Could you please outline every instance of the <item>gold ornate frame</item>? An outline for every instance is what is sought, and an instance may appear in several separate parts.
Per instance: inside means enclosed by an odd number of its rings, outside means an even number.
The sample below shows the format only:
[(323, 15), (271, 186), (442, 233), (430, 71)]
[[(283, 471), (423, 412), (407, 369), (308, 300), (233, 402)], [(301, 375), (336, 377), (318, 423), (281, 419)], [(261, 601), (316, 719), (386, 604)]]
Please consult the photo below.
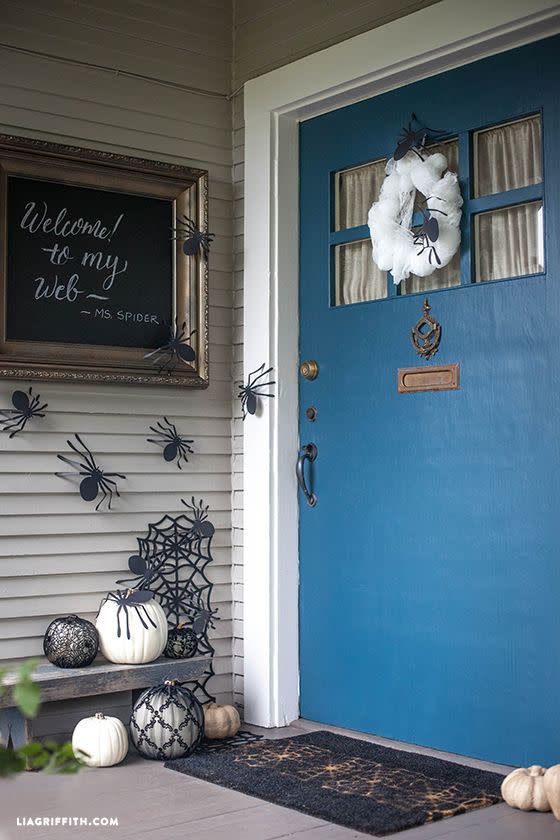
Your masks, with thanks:
[(188, 258), (183, 254), (181, 242), (170, 242), (173, 256), (172, 262), (173, 318), (187, 323), (187, 334), (196, 329), (192, 344), (197, 353), (193, 365), (180, 363), (172, 373), (160, 373), (144, 358), (149, 349), (28, 341), (10, 341), (6, 340), (7, 238), (7, 185), (9, 176), (19, 176), (169, 200), (172, 204), (174, 220), (187, 214), (201, 231), (208, 231), (208, 171), (166, 163), (0, 134), (0, 377), (8, 378), (125, 383), (144, 385), (178, 385), (204, 388), (209, 385), (208, 360), (208, 262), (203, 253)]

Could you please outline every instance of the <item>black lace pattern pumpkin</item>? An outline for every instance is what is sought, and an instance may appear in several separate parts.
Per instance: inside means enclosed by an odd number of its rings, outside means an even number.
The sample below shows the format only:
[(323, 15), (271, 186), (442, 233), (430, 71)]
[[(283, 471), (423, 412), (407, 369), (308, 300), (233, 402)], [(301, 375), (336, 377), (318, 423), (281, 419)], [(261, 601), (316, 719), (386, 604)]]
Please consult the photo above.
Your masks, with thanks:
[(169, 630), (167, 644), (164, 652), (164, 656), (175, 659), (182, 658), (190, 658), (196, 655), (198, 648), (198, 637), (192, 628), (187, 626), (186, 623), (179, 623), (176, 627)]
[(174, 680), (167, 680), (163, 683), (147, 690), (141, 695), (133, 707), (130, 723), (130, 735), (135, 748), (143, 757), (163, 761), (190, 755), (196, 748), (202, 739), (204, 731), (204, 715), (202, 706), (191, 691)]
[(76, 668), (88, 666), (93, 662), (98, 652), (99, 642), (97, 630), (92, 623), (75, 615), (56, 618), (52, 621), (45, 632), (43, 643), (43, 647), (45, 655), (51, 663), (60, 668)]

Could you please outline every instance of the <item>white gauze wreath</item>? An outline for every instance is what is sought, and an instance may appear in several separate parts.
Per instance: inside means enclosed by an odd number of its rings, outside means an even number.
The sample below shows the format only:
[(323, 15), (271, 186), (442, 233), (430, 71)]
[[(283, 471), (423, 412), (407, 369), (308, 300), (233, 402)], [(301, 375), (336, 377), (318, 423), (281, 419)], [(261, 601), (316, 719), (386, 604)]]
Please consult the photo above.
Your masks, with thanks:
[[(412, 274), (422, 277), (428, 276), (437, 268), (448, 264), (458, 249), (460, 242), (460, 225), (462, 201), (457, 175), (447, 170), (447, 159), (442, 153), (429, 154), (422, 152), (427, 155), (422, 161), (413, 151), (397, 162), (392, 157), (386, 165), (386, 177), (382, 185), (378, 201), (371, 206), (368, 215), (368, 223), (371, 235), (373, 260), (381, 271), (391, 271), (395, 285)], [(410, 230), (417, 191), (426, 197), (425, 210), (431, 210), (439, 225), (439, 236), (436, 242), (415, 243), (415, 232)]]

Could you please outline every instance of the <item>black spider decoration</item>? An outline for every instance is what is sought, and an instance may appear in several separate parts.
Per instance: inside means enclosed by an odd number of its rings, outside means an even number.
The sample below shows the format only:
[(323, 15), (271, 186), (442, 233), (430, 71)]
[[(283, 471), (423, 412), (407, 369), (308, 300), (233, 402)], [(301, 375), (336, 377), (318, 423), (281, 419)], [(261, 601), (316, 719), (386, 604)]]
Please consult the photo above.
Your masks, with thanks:
[(10, 432), (9, 438), (13, 438), (18, 432), (23, 431), (28, 421), (35, 417), (44, 417), (44, 410), (47, 408), (48, 404), (39, 405), (40, 401), (40, 394), (33, 395), (31, 386), (27, 393), (20, 390), (15, 390), (12, 395), (12, 401), (13, 409), (4, 409), (0, 410), (0, 414), (4, 416), (4, 420), (0, 421), (3, 425), (2, 431)]
[(160, 560), (153, 558), (145, 558), (138, 554), (134, 554), (129, 557), (128, 564), (130, 570), (135, 577), (127, 579), (121, 579), (116, 581), (118, 585), (129, 585), (133, 583), (135, 588), (142, 590), (148, 589), (151, 584), (158, 576), (166, 559)]
[(178, 468), (182, 470), (181, 461), (188, 462), (187, 454), (192, 454), (194, 451), (190, 445), (195, 441), (189, 439), (178, 433), (176, 426), (164, 416), (163, 422), (157, 421), (156, 426), (149, 426), (150, 430), (157, 436), (154, 438), (148, 438), (147, 441), (159, 445), (163, 445), (163, 457), (168, 462), (176, 460)]
[(176, 366), (177, 362), (187, 363), (195, 361), (196, 353), (193, 347), (189, 343), (197, 329), (193, 329), (188, 336), (186, 330), (186, 321), (179, 325), (176, 319), (175, 327), (170, 325), (168, 339), (164, 344), (144, 356), (146, 360), (152, 358), (152, 364), (158, 365), (160, 374), (165, 370), (170, 375)]
[(201, 539), (214, 536), (215, 530), (213, 523), (208, 520), (208, 515), (209, 505), (204, 506), (202, 498), (197, 504), (193, 495), (190, 504), (182, 499), (180, 502), (192, 512), (192, 515), (186, 515), (187, 520), (191, 523), (193, 532), (195, 536)]
[(210, 246), (216, 234), (208, 232), (200, 231), (197, 227), (194, 221), (184, 214), (178, 222), (177, 227), (173, 228), (174, 235), (174, 239), (184, 240), (183, 247), (184, 254), (188, 256), (194, 256), (201, 250), (206, 258), (208, 257)]
[(119, 605), (116, 613), (117, 625), (117, 637), (121, 638), (120, 614), (123, 610), (126, 618), (126, 627), (127, 639), (131, 638), (130, 631), (128, 609), (129, 607), (135, 609), (140, 620), (145, 629), (149, 629), (148, 625), (144, 619), (154, 627), (158, 627), (145, 608), (144, 604), (153, 598), (153, 593), (146, 589), (141, 590), (127, 589), (109, 593), (102, 602), (101, 607), (106, 601), (111, 600), (115, 602)]
[(256, 411), (258, 398), (263, 397), (274, 397), (274, 394), (264, 392), (260, 389), (269, 387), (277, 383), (273, 380), (264, 382), (261, 380), (270, 373), (274, 369), (271, 367), (264, 371), (265, 362), (258, 368), (249, 374), (247, 384), (239, 384), (239, 390), (238, 397), (241, 401), (242, 413), (242, 419), (245, 420), (247, 414), (255, 415)]
[(432, 197), (427, 197), (425, 208), (421, 210), (423, 218), (422, 225), (415, 229), (413, 241), (415, 245), (419, 245), (418, 257), (426, 250), (428, 250), (428, 257), (430, 265), (432, 265), (432, 255), (438, 266), (442, 265), (434, 243), (436, 243), (439, 237), (439, 222), (431, 213), (439, 213), (447, 217), (448, 214), (443, 211), (433, 207), (429, 207), (428, 204)]
[[(70, 440), (67, 441), (68, 446), (77, 454), (80, 460), (75, 460), (62, 455), (56, 455), (59, 459), (73, 467), (82, 478), (79, 488), (81, 497), (84, 501), (94, 501), (101, 490), (102, 496), (94, 509), (98, 511), (102, 503), (107, 499), (107, 509), (110, 510), (113, 493), (120, 497), (114, 478), (126, 479), (125, 475), (112, 472), (104, 472), (96, 463), (92, 454), (79, 435), (74, 434), (81, 450)], [(56, 476), (64, 477), (76, 474), (74, 473), (60, 473)]]
[(202, 635), (206, 634), (209, 628), (215, 629), (215, 625), (213, 621), (213, 616), (217, 613), (217, 609), (211, 610), (209, 607), (205, 606), (200, 593), (194, 593), (190, 598), (190, 603), (187, 603), (186, 607), (191, 623), (192, 630), (198, 635)]
[[(440, 130), (431, 129), (421, 124), (413, 112), (407, 128), (402, 127), (402, 132), (399, 136), (393, 156), (395, 161), (401, 160), (410, 151), (414, 152), (421, 160), (424, 160), (419, 150), (424, 147), (428, 138), (428, 135), (432, 135), (432, 140), (446, 133)], [(417, 123), (417, 128), (413, 128), (413, 123)]]

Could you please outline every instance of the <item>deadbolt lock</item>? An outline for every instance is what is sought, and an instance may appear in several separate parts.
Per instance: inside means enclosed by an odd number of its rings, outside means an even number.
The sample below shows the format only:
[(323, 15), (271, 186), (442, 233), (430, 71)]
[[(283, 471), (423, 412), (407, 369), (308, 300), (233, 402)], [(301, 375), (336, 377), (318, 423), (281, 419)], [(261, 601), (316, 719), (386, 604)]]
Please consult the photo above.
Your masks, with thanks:
[(313, 380), (317, 378), (319, 369), (318, 364), (315, 360), (307, 360), (302, 362), (300, 366), (300, 372), (303, 377), (308, 380)]

